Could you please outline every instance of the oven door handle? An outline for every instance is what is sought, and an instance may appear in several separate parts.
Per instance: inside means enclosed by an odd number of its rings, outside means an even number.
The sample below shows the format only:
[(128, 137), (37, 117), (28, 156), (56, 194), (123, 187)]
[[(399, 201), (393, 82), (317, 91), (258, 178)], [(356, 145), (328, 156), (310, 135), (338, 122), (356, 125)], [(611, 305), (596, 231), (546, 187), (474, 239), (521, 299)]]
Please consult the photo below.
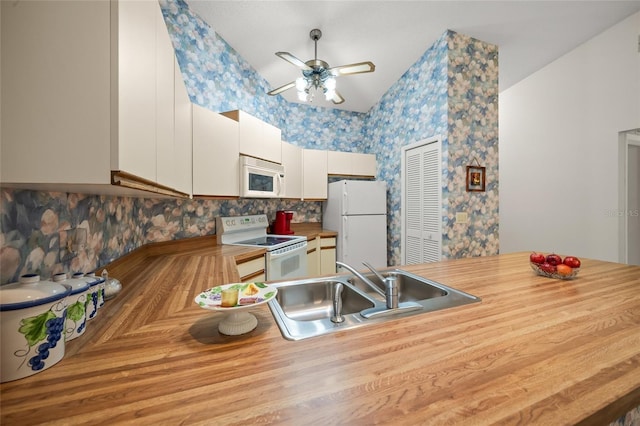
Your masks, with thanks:
[(296, 253), (303, 250), (306, 254), (307, 242), (297, 243), (295, 247), (292, 248), (286, 247), (269, 252), (269, 257), (272, 259), (276, 259), (285, 256), (289, 256), (293, 254), (298, 254)]

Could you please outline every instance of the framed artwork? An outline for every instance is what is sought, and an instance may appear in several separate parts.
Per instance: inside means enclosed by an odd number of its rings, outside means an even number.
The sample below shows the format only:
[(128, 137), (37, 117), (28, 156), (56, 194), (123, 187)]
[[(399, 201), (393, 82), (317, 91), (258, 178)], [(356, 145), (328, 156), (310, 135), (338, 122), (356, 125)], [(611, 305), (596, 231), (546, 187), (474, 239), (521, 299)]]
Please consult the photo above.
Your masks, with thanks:
[(469, 192), (485, 192), (485, 167), (477, 166), (466, 166), (466, 190)]

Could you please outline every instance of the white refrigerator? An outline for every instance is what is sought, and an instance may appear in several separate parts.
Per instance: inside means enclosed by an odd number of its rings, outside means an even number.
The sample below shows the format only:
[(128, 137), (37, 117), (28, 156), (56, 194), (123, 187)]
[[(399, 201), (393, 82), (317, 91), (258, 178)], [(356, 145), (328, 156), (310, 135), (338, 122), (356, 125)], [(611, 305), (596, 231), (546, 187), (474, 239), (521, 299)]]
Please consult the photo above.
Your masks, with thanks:
[(337, 260), (347, 264), (359, 270), (367, 269), (362, 265), (363, 260), (378, 268), (383, 268), (387, 266), (387, 216), (386, 185), (385, 181), (364, 181), (342, 180), (328, 184), (328, 198), (323, 204), (323, 228), (338, 232), (336, 251)]

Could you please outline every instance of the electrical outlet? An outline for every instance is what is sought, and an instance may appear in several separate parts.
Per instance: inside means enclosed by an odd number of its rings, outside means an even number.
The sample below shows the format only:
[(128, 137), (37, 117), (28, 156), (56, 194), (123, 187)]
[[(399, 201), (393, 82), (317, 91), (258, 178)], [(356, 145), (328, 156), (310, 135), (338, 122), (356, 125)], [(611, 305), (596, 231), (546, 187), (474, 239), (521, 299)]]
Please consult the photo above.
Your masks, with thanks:
[(465, 212), (456, 212), (456, 217), (455, 215), (456, 221), (456, 223), (463, 224), (469, 223), (468, 222), (468, 214)]
[(87, 233), (86, 229), (82, 228), (74, 228), (67, 231), (67, 249), (70, 253), (77, 254), (81, 250), (85, 248), (87, 240)]

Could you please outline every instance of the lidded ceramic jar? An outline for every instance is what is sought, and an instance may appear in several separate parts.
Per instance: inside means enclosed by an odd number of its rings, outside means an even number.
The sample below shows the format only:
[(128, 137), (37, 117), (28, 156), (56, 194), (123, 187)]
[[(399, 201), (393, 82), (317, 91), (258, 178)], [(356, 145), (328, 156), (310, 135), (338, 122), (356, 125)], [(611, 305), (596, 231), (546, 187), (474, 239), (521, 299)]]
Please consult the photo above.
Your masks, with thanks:
[(122, 286), (119, 280), (115, 278), (111, 278), (108, 276), (108, 272), (105, 268), (102, 272), (102, 276), (105, 281), (104, 284), (105, 288), (104, 293), (104, 300), (110, 299), (116, 296), (121, 290)]
[(72, 290), (70, 286), (49, 281), (41, 281), (38, 274), (28, 274), (21, 277), (19, 282), (0, 286), (0, 322), (1, 326), (0, 371), (0, 382), (6, 382), (30, 376), (51, 367), (63, 358), (65, 350), (65, 326), (67, 299)]
[(99, 306), (99, 286), (100, 280), (96, 277), (89, 277), (80, 272), (76, 272), (71, 276), (75, 279), (83, 280), (90, 284), (90, 289), (86, 305), (86, 319), (91, 320), (96, 317), (98, 312)]
[(65, 323), (65, 340), (69, 341), (83, 334), (86, 329), (86, 306), (91, 288), (90, 283), (83, 279), (67, 279), (67, 273), (59, 273), (52, 277), (53, 282), (70, 286), (72, 290), (67, 300), (67, 311)]
[(94, 280), (98, 280), (97, 287), (98, 285), (98, 297), (97, 304), (99, 309), (103, 307), (106, 299), (105, 295), (106, 281), (105, 283), (104, 270), (101, 277), (97, 277), (95, 274), (95, 271), (86, 274), (85, 277)]

